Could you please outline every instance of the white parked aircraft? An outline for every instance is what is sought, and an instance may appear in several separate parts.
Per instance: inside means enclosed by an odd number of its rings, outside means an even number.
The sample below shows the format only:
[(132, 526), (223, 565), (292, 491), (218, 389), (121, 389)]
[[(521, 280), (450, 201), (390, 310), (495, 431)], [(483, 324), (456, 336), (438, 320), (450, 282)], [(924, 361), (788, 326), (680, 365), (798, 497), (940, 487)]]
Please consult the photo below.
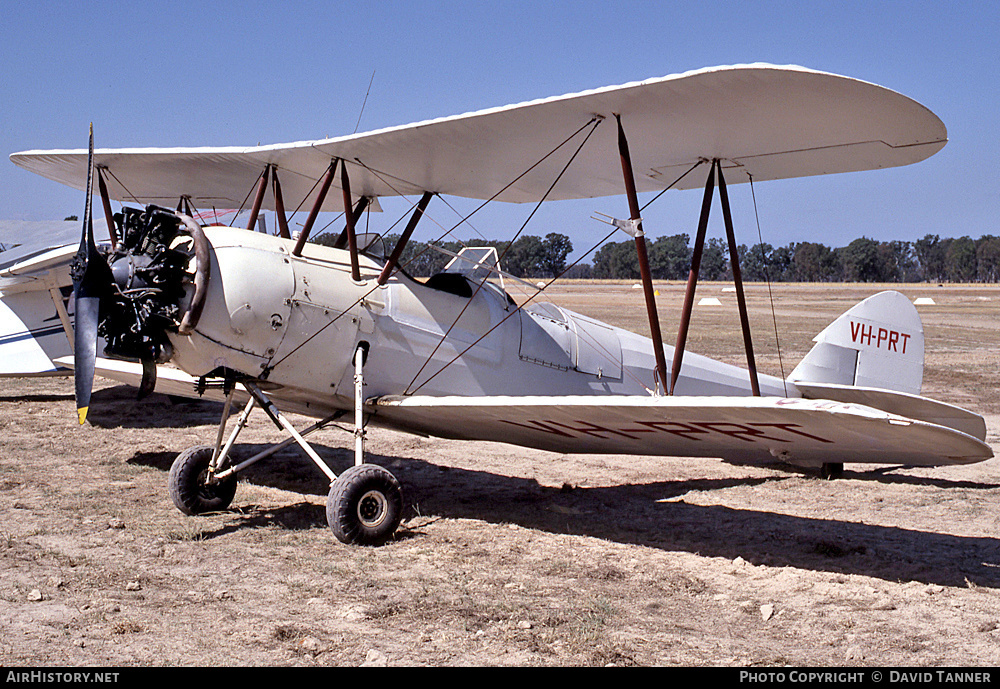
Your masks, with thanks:
[[(82, 242), (0, 267), (0, 360), (4, 374), (43, 373), (74, 366), (81, 423), (86, 419), (93, 373), (173, 394), (202, 395), (227, 401), (216, 440), (179, 453), (168, 482), (174, 503), (188, 515), (223, 508), (234, 498), (237, 473), (280, 446), (238, 463), (230, 452), (252, 409), (259, 407), (300, 446), (332, 481), (327, 512), (332, 531), (346, 543), (380, 543), (393, 536), (403, 505), (399, 483), (384, 468), (364, 463), (364, 426), (370, 422), (441, 437), (500, 441), (562, 452), (721, 457), (745, 462), (778, 458), (837, 474), (844, 462), (938, 465), (977, 462), (992, 457), (982, 417), (920, 396), (924, 347), (921, 320), (908, 300), (896, 292), (878, 293), (849, 310), (816, 337), (816, 345), (786, 380), (756, 373), (725, 184), (907, 165), (925, 159), (946, 145), (946, 128), (932, 112), (903, 95), (855, 79), (799, 68), (756, 64), (703, 70), (333, 139), (259, 147), (30, 151), (11, 155), (14, 164), (87, 192)], [(635, 237), (653, 338), (646, 338), (532, 298), (519, 308), (498, 283), (499, 263), (480, 254), (423, 283), (408, 276), (399, 256), (435, 194), (519, 203), (623, 194), (629, 201), (630, 218), (610, 222)], [(680, 331), (674, 348), (662, 344), (646, 257), (637, 193), (703, 185), (705, 193)], [(747, 352), (747, 371), (684, 352), (711, 198), (717, 187), (722, 201)], [(420, 195), (408, 225), (389, 258), (372, 250), (353, 228), (362, 210), (385, 196)], [(303, 436), (354, 411), (357, 464), (337, 477)], [(276, 211), (279, 235), (195, 223), (191, 207), (239, 208), (252, 196), (251, 229), (262, 207)], [(307, 242), (318, 212), (344, 209), (347, 223), (337, 248)], [(94, 169), (112, 245), (98, 248), (89, 216)], [(298, 238), (288, 235), (285, 198), (307, 199), (312, 209)], [(300, 433), (280, 410), (299, 412), (320, 420)], [(232, 402), (246, 403), (229, 437), (225, 432)], [(111, 199), (140, 206), (123, 208), (111, 223)], [(62, 299), (71, 283), (76, 293), (68, 309)], [(178, 204), (178, 212), (143, 204)], [(332, 185), (342, 188), (337, 200), (326, 194)], [(97, 358), (98, 337), (108, 358)]]

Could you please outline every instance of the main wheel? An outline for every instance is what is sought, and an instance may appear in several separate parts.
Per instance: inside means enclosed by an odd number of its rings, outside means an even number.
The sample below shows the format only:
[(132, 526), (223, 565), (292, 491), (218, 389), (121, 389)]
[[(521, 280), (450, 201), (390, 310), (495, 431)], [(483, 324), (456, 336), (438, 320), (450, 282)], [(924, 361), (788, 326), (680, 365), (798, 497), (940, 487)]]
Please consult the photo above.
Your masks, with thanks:
[(212, 446), (193, 446), (180, 453), (174, 461), (169, 472), (168, 485), (170, 496), (176, 507), (182, 512), (188, 515), (194, 515), (226, 509), (233, 500), (237, 487), (237, 477), (232, 476), (223, 481), (211, 484), (206, 483), (207, 474), (214, 450)]
[(328, 523), (335, 536), (343, 543), (365, 545), (380, 545), (392, 537), (401, 520), (403, 503), (400, 484), (392, 474), (382, 467), (371, 464), (355, 465), (342, 473), (333, 484), (327, 500), (327, 517)]
[(822, 463), (820, 474), (824, 480), (833, 480), (840, 479), (843, 475), (844, 466), (843, 463)]

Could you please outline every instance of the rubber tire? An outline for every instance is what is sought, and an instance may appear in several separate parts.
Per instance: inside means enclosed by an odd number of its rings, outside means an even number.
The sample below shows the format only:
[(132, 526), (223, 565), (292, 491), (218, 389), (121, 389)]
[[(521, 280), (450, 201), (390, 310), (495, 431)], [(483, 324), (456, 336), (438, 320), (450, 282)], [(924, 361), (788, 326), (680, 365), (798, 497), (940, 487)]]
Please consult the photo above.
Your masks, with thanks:
[(398, 480), (387, 470), (377, 465), (364, 464), (353, 466), (341, 474), (333, 483), (327, 502), (327, 522), (335, 536), (344, 544), (367, 545), (380, 545), (392, 538), (401, 520), (403, 508), (402, 490)]
[(844, 469), (844, 463), (825, 463), (821, 465), (820, 476), (825, 480), (836, 480), (842, 478)]
[(205, 485), (205, 477), (215, 449), (211, 446), (192, 446), (179, 454), (174, 461), (169, 472), (168, 483), (170, 497), (177, 508), (183, 513), (191, 516), (223, 510), (231, 504), (237, 490), (237, 477), (233, 476), (212, 486)]

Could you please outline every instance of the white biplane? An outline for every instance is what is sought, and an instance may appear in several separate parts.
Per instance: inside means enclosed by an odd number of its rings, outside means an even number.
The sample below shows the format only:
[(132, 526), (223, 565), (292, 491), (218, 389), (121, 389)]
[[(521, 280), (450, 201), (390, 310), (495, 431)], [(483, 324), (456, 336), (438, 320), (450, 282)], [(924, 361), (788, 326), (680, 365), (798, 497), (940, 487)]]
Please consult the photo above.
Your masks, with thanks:
[[(81, 424), (85, 420), (94, 373), (151, 390), (226, 401), (215, 442), (182, 451), (169, 472), (170, 495), (187, 515), (223, 508), (233, 500), (239, 471), (295, 442), (332, 481), (326, 514), (332, 531), (344, 542), (374, 544), (392, 537), (404, 509), (399, 483), (387, 470), (363, 461), (366, 423), (449, 438), (499, 441), (560, 452), (719, 457), (739, 461), (785, 460), (836, 476), (845, 462), (938, 465), (978, 462), (992, 457), (982, 417), (920, 396), (924, 348), (921, 320), (908, 300), (896, 292), (879, 293), (850, 309), (815, 338), (816, 345), (786, 380), (756, 372), (726, 185), (906, 165), (928, 158), (947, 144), (946, 128), (931, 111), (903, 95), (860, 80), (794, 67), (758, 64), (708, 69), (332, 139), (246, 148), (98, 149), (27, 151), (10, 156), (16, 165), (86, 192), (83, 238), (77, 246), (21, 253), (21, 260), (0, 266), (0, 362), (3, 374), (38, 374), (74, 367)], [(642, 337), (531, 297), (519, 307), (498, 283), (498, 261), (478, 256), (424, 282), (410, 278), (399, 258), (434, 195), (517, 203), (625, 195), (630, 217), (610, 222), (635, 238), (652, 337)], [(703, 186), (704, 198), (677, 344), (665, 347), (660, 332), (637, 194)], [(747, 355), (747, 370), (684, 352), (711, 199), (717, 187), (723, 209)], [(399, 241), (388, 256), (373, 251), (354, 229), (363, 209), (377, 207), (379, 197), (419, 196)], [(303, 437), (353, 412), (356, 464), (338, 476)], [(289, 437), (276, 446), (240, 462), (233, 458), (233, 443), (257, 406)], [(193, 208), (241, 208), (252, 196), (250, 229), (263, 208), (276, 211), (277, 235), (195, 222)], [(308, 241), (317, 213), (344, 210), (345, 227), (333, 248)], [(109, 246), (95, 241), (90, 208), (94, 176), (107, 218)], [(284, 198), (302, 199), (310, 213), (296, 238), (289, 233)], [(319, 419), (311, 428), (295, 429), (284, 414), (290, 410)], [(227, 423), (233, 403), (246, 405), (227, 436)], [(113, 215), (110, 200), (134, 204)]]

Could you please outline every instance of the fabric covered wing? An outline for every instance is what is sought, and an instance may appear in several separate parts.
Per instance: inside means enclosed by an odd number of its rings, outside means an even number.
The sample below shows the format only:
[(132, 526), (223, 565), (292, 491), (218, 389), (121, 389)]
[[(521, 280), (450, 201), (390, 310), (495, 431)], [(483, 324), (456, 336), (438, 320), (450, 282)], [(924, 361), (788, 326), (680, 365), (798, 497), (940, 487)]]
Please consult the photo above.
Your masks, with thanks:
[[(239, 207), (251, 192), (266, 163), (276, 164), (288, 205), (293, 205), (306, 195), (334, 157), (348, 161), (353, 194), (377, 197), (416, 194), (426, 191), (482, 199), (496, 196), (500, 201), (533, 202), (540, 200), (585, 136), (584, 132), (518, 180), (519, 176), (596, 116), (604, 119), (548, 199), (592, 198), (623, 193), (614, 114), (620, 114), (629, 139), (638, 191), (661, 190), (699, 160), (722, 159), (729, 183), (787, 178), (906, 165), (925, 159), (945, 145), (948, 137), (943, 123), (924, 106), (894, 91), (859, 80), (801, 68), (754, 64), (706, 69), (332, 139), (256, 147), (96, 150), (95, 162), (112, 173), (106, 176), (113, 199), (173, 204), (181, 194), (188, 194), (198, 207)], [(86, 151), (30, 151), (10, 156), (17, 165), (81, 190), (86, 180)], [(701, 187), (705, 175), (690, 175), (677, 188)], [(329, 194), (324, 210), (341, 210), (340, 194)]]
[(821, 400), (776, 398), (686, 397), (599, 397), (387, 397), (373, 400), (376, 421), (407, 430), (449, 438), (497, 441), (565, 453), (584, 453), (719, 457), (736, 461), (760, 461), (775, 458), (800, 464), (820, 464), (826, 462), (884, 463), (932, 466), (986, 461), (994, 454), (988, 445), (964, 433), (946, 427), (902, 417), (860, 405)]
[(805, 398), (832, 400), (863, 405), (906, 417), (955, 429), (982, 441), (986, 440), (987, 432), (984, 417), (962, 408), (915, 395), (888, 390), (844, 385), (809, 383), (793, 383)]
[[(199, 394), (196, 389), (197, 379), (186, 373), (175, 368), (158, 365), (155, 392), (171, 396), (224, 402), (226, 396), (220, 388), (208, 388), (203, 394)], [(95, 370), (96, 375), (138, 388), (142, 380), (142, 364), (98, 357), (96, 361)], [(233, 399), (242, 404), (249, 400), (249, 395), (238, 385)], [(54, 363), (71, 368), (75, 365), (72, 356), (57, 358)]]

